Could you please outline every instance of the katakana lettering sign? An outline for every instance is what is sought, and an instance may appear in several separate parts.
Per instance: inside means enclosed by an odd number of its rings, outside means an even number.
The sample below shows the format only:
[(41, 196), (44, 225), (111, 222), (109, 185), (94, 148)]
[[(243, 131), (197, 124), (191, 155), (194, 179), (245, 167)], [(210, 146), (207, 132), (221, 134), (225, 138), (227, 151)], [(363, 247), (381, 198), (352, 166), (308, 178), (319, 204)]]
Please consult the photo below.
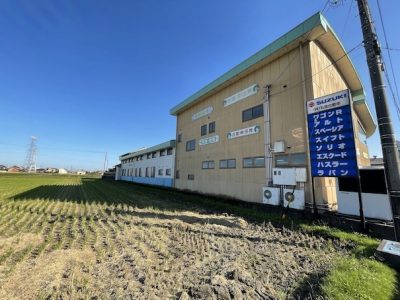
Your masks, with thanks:
[(312, 177), (354, 177), (358, 176), (358, 168), (351, 112), (349, 91), (345, 90), (307, 102), (308, 125), (311, 165)]

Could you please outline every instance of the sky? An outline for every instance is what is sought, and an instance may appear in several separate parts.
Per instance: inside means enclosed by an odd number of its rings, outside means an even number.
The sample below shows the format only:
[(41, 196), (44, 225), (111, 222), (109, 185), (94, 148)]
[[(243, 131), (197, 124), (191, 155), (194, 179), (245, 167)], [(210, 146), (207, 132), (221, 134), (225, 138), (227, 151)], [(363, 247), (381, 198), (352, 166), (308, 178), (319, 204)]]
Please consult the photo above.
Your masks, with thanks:
[[(102, 170), (106, 152), (109, 166), (117, 164), (120, 155), (142, 147), (149, 147), (175, 138), (176, 119), (168, 113), (170, 109), (209, 83), (321, 9), (348, 51), (362, 41), (356, 0), (338, 1), (340, 5), (332, 6), (325, 0), (294, 1), (290, 0), (271, 1), (267, 0), (120, 0), (116, 1), (90, 0), (85, 1), (45, 0), (1, 0), (0, 8), (0, 165), (23, 165), (31, 136), (37, 137), (38, 157), (36, 166), (94, 170)], [(384, 26), (395, 73), (399, 81), (400, 57), (400, 36), (398, 32), (398, 16), (400, 0), (380, 0)], [(371, 112), (375, 113), (364, 49), (359, 46), (350, 56), (363, 82)], [(376, 0), (370, 0), (370, 6), (382, 47), (386, 47)], [(389, 88), (387, 92), (396, 137), (399, 138), (400, 121)], [(377, 132), (367, 140), (371, 156), (381, 156), (379, 136)], [(395, 93), (395, 82), (391, 75), (388, 52), (383, 50), (386, 67)]]

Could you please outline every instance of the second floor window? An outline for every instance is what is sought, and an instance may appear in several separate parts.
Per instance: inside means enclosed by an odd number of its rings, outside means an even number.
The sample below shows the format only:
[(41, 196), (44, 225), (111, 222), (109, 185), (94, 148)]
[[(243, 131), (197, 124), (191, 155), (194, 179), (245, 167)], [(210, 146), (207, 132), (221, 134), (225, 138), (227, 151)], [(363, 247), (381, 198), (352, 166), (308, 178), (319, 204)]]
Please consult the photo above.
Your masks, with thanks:
[(186, 151), (191, 151), (195, 150), (196, 141), (194, 138), (193, 140), (187, 141), (186, 144)]

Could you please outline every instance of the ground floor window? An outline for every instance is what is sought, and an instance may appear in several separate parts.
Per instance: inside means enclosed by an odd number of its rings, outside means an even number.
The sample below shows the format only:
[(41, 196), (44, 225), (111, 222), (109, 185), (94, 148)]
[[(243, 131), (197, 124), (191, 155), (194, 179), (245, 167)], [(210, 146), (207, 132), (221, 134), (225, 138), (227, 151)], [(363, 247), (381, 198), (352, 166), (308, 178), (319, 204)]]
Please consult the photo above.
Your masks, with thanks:
[(212, 159), (211, 161), (203, 161), (202, 164), (202, 169), (214, 169), (215, 167), (215, 163)]
[(265, 167), (265, 158), (263, 157), (250, 157), (248, 158), (243, 158), (243, 168), (254, 168)]
[(163, 175), (163, 169), (159, 169), (158, 171), (158, 175), (161, 176)]
[(194, 180), (194, 174), (188, 174), (188, 178), (187, 176), (188, 180)]
[(307, 164), (307, 158), (306, 153), (294, 153), (290, 154), (283, 154), (275, 155), (275, 165), (276, 167), (283, 166), (306, 166)]
[(166, 174), (167, 176), (171, 176), (171, 169), (166, 169)]
[(219, 165), (220, 169), (231, 169), (236, 168), (236, 159), (224, 159), (226, 160), (221, 160), (219, 161)]

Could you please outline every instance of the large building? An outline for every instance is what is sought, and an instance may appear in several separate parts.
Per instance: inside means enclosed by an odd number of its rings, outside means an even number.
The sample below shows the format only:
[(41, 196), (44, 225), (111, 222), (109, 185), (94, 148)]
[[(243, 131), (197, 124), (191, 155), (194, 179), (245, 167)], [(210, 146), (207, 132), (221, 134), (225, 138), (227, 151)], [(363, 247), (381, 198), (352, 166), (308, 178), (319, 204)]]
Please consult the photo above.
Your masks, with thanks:
[(152, 147), (142, 149), (129, 153), (124, 154), (120, 156), (121, 165), (118, 165), (116, 171), (116, 180), (121, 180), (147, 184), (158, 185), (172, 187), (174, 182), (175, 147), (175, 140), (171, 140)]
[[(306, 112), (306, 101), (344, 90), (349, 90), (352, 96), (351, 105), (358, 165), (363, 166), (369, 165), (369, 155), (365, 139), (374, 133), (376, 126), (366, 102), (362, 83), (346, 51), (335, 33), (322, 14), (317, 13), (238, 65), (210, 83), (170, 110), (171, 115), (177, 116), (175, 180), (175, 187), (207, 194), (221, 195), (252, 202), (263, 202), (265, 187), (271, 185), (272, 177), (272, 168), (297, 169), (305, 172), (296, 188), (305, 192), (305, 198), (309, 205), (313, 199)], [(334, 206), (336, 202), (337, 179), (332, 176), (314, 179), (316, 203), (321, 206)]]

